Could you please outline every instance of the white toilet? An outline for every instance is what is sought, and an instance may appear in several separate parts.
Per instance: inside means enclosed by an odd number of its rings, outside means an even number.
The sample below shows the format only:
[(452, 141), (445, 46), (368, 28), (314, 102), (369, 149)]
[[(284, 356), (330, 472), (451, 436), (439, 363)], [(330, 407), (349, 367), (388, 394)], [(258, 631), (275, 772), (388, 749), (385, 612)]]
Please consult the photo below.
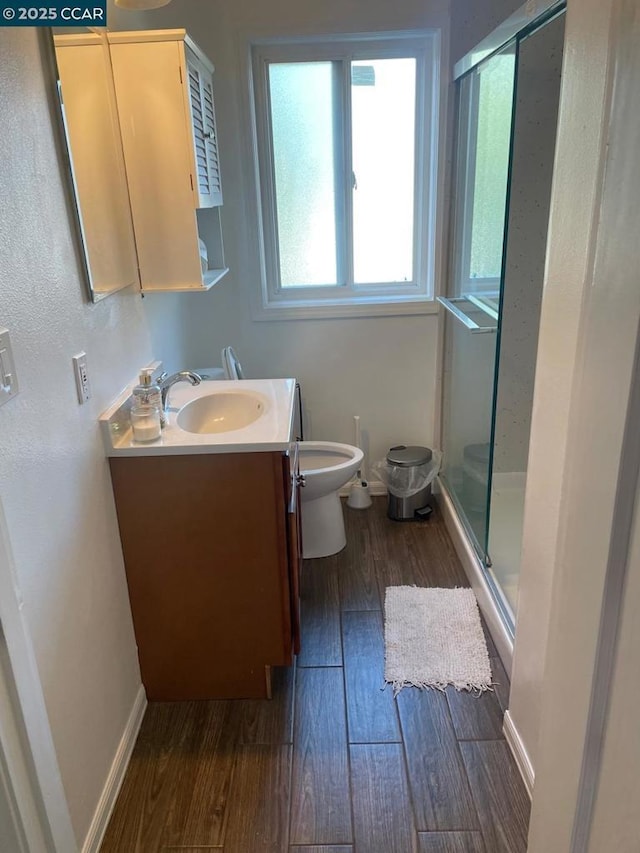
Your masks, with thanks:
[(332, 442), (304, 441), (300, 443), (299, 472), (304, 476), (305, 486), (301, 490), (302, 532), (303, 557), (308, 559), (329, 556), (345, 548), (346, 540), (343, 511), (338, 492), (355, 474), (360, 467), (363, 459), (363, 451), (354, 446)]
[[(338, 494), (339, 490), (352, 478), (360, 467), (363, 459), (363, 452), (358, 447), (338, 443), (314, 441), (301, 441), (300, 446), (299, 469), (304, 478), (305, 485), (301, 490), (301, 505), (303, 557), (307, 559), (330, 556), (342, 550), (346, 544), (346, 538), (342, 506)], [(222, 352), (222, 362), (226, 379), (244, 379), (241, 366), (232, 348), (226, 346)]]

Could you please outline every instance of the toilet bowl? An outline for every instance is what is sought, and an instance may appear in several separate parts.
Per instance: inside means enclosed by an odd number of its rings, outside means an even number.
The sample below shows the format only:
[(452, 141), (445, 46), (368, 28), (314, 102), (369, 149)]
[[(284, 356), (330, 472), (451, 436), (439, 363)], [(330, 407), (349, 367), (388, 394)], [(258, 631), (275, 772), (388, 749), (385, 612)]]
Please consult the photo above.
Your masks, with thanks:
[[(301, 510), (303, 558), (308, 559), (330, 556), (342, 550), (346, 544), (346, 538), (342, 506), (338, 494), (339, 490), (352, 478), (360, 467), (363, 459), (363, 452), (358, 447), (339, 443), (315, 441), (300, 441), (299, 446), (299, 468), (305, 479), (305, 487), (301, 489)], [(226, 347), (222, 350), (221, 357), (225, 378), (235, 380), (244, 378), (242, 368), (232, 347)]]
[(346, 544), (346, 538), (343, 511), (338, 492), (354, 475), (361, 465), (364, 453), (357, 447), (345, 444), (317, 441), (302, 441), (299, 446), (300, 450), (299, 461), (300, 473), (304, 476), (305, 486), (301, 490), (301, 512), (303, 557), (307, 559), (329, 556), (342, 550)]

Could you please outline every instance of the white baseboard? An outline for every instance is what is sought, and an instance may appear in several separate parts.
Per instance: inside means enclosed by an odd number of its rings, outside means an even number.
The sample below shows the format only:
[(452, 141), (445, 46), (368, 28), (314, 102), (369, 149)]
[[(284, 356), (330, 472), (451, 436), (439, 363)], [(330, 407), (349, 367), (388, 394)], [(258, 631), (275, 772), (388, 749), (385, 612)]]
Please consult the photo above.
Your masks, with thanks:
[(525, 747), (515, 726), (509, 711), (507, 710), (504, 715), (503, 726), (504, 735), (513, 755), (521, 775), (530, 799), (532, 799), (533, 793), (535, 776), (534, 770)]
[(100, 847), (129, 763), (147, 705), (147, 701), (144, 687), (140, 685), (104, 787), (82, 849), (82, 853), (98, 853)]

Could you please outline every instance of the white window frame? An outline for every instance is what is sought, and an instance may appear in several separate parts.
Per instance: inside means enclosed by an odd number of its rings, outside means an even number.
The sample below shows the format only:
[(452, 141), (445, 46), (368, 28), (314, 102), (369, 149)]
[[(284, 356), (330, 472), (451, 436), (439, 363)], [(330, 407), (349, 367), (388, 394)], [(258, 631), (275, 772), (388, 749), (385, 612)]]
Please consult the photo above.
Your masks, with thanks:
[[(427, 30), (418, 32), (343, 36), (286, 40), (254, 41), (251, 46), (254, 132), (253, 147), (258, 199), (261, 264), (261, 307), (255, 319), (276, 319), (355, 316), (378, 314), (430, 313), (436, 310), (434, 299), (436, 259), (436, 190), (438, 182), (438, 131), (440, 51), (439, 30)], [(415, 168), (413, 281), (409, 282), (359, 285), (349, 281), (351, 263), (347, 263), (347, 283), (317, 287), (281, 287), (277, 238), (276, 200), (268, 80), (269, 63), (324, 61), (350, 61), (401, 57), (416, 58)], [(352, 188), (347, 176), (351, 175), (351, 140), (348, 120), (342, 134), (341, 164), (344, 176), (340, 207), (348, 212), (344, 225), (348, 246), (354, 245), (351, 226)], [(343, 80), (340, 123), (350, 115), (350, 86), (346, 73)]]

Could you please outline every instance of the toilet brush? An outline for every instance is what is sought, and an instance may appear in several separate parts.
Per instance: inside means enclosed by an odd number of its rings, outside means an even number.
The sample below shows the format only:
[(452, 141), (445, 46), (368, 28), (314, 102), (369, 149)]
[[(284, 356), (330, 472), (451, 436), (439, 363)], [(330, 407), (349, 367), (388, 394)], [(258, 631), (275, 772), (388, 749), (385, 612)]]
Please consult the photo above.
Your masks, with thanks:
[[(365, 474), (365, 461), (363, 456), (362, 467), (356, 474), (356, 479), (351, 485), (347, 503), (350, 508), (365, 509), (371, 506), (372, 502), (368, 483)], [(355, 446), (361, 449), (360, 419), (358, 415), (354, 416), (355, 428)]]

